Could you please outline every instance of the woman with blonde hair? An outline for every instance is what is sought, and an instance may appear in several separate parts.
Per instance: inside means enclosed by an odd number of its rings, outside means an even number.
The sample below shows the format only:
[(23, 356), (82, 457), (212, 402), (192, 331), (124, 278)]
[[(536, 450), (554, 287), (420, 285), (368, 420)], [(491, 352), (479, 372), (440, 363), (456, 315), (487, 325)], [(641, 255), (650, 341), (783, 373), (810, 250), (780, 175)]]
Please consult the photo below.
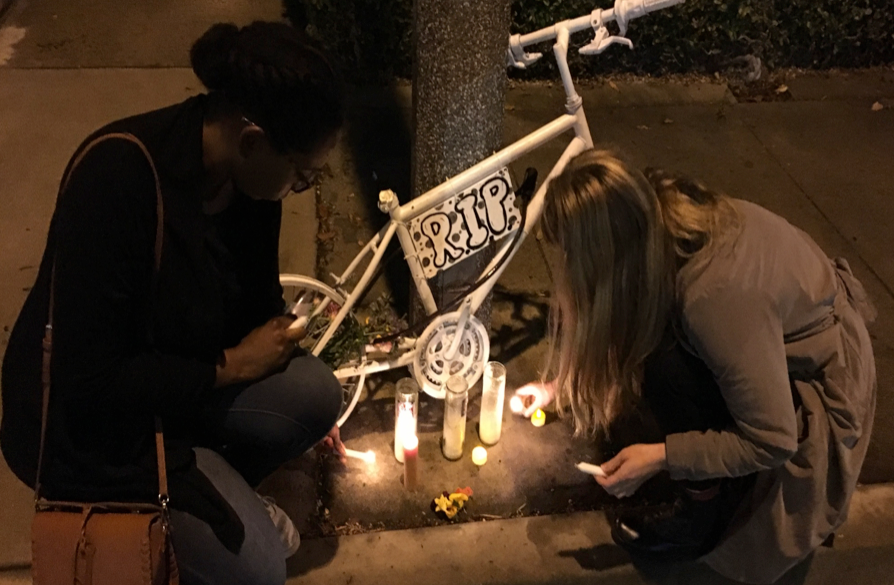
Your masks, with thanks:
[[(652, 170), (643, 174), (607, 151), (591, 150), (578, 155), (549, 185), (543, 216), (543, 232), (559, 256), (552, 334), (551, 380), (517, 390), (528, 402), (527, 415), (553, 401), (560, 413), (570, 411), (578, 434), (607, 433), (611, 444), (624, 434), (641, 435), (602, 464), (607, 476), (595, 479), (609, 494), (621, 498), (635, 494), (647, 480), (666, 478), (675, 495), (662, 516), (619, 507), (608, 515), (616, 542), (632, 552), (661, 558), (700, 558), (726, 577), (754, 583), (771, 583), (825, 541), (844, 521), (868, 445), (875, 406), (875, 365), (866, 325), (874, 316), (864, 291), (843, 259), (830, 260), (808, 235), (761, 206), (713, 193), (697, 182)], [(629, 412), (638, 407), (652, 414), (660, 431), (655, 437), (631, 427)]]

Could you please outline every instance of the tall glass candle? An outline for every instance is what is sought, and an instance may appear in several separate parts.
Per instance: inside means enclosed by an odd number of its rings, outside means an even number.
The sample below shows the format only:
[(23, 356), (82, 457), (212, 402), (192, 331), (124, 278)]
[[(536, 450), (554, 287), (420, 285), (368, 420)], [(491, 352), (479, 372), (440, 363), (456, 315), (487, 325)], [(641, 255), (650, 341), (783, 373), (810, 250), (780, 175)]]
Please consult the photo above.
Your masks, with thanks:
[(459, 460), (462, 456), (465, 431), (468, 400), (468, 387), (464, 378), (460, 376), (451, 376), (446, 383), (446, 393), (444, 401), (444, 409), (443, 432), (441, 444), (443, 455), (450, 460)]
[(418, 477), (418, 437), (414, 434), (408, 434), (403, 437), (404, 459), (404, 484), (407, 489), (412, 491), (417, 487)]
[(403, 437), (411, 435), (415, 436), (417, 431), (419, 387), (413, 378), (403, 378), (397, 382), (395, 397), (395, 421), (394, 454), (397, 461), (403, 463), (404, 459)]
[(498, 362), (492, 361), (487, 363), (484, 370), (481, 409), (479, 423), (479, 436), (482, 442), (488, 445), (496, 444), (501, 436), (502, 420), (505, 394), (506, 372), (505, 366)]

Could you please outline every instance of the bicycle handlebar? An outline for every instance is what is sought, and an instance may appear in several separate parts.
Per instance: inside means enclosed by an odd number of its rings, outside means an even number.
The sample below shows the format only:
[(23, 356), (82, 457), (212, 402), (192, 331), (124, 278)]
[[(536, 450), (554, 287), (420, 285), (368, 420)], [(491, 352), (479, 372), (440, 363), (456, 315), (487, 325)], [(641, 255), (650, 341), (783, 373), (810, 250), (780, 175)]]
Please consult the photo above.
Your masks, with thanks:
[(646, 13), (651, 12), (662, 9), (670, 7), (683, 2), (685, 0), (644, 0), (643, 4), (645, 5)]
[[(632, 47), (630, 41), (623, 38), (629, 21), (649, 13), (679, 4), (686, 0), (615, 0), (614, 7), (607, 9), (595, 9), (589, 14), (574, 19), (563, 21), (537, 31), (523, 35), (517, 34), (511, 36), (508, 58), (508, 65), (523, 68), (541, 58), (539, 53), (525, 54), (524, 47), (555, 39), (562, 28), (572, 34), (592, 28), (597, 33), (594, 42), (580, 50), (585, 54), (599, 53), (614, 42), (622, 42)], [(620, 31), (619, 36), (610, 36), (605, 25), (614, 21), (618, 23)]]

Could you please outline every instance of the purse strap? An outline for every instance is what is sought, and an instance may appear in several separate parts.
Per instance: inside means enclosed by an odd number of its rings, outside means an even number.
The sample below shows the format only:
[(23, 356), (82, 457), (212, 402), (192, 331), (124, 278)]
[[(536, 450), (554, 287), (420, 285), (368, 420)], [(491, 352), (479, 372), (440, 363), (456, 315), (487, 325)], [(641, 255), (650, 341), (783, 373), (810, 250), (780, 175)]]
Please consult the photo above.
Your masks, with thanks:
[[(151, 283), (152, 299), (157, 288), (158, 273), (160, 268), (163, 244), (163, 202), (159, 177), (152, 158), (144, 144), (134, 135), (127, 133), (110, 133), (95, 138), (80, 151), (64, 176), (60, 190), (60, 197), (64, 194), (72, 174), (89, 151), (101, 142), (112, 139), (124, 139), (138, 146), (145, 156), (152, 171), (155, 183), (157, 220), (155, 240), (153, 273)], [(53, 317), (55, 274), (55, 258), (51, 274), (48, 310), (48, 320), (43, 341), (42, 378), (42, 386), (43, 394), (42, 403), (41, 430), (35, 486), (35, 501), (39, 501), (40, 483), (45, 444), (50, 392), (50, 367), (52, 350)], [(159, 485), (159, 503), (165, 508), (169, 499), (167, 482), (166, 465), (162, 424), (160, 418), (155, 416), (155, 438)]]

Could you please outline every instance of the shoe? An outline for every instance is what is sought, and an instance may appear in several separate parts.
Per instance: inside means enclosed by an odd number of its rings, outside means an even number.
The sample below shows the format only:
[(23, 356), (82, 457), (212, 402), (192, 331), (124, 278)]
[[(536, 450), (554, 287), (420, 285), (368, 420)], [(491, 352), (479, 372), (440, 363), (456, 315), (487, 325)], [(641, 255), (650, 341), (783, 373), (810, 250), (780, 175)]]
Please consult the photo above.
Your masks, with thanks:
[(294, 555), (300, 547), (300, 535), (295, 525), (285, 512), (276, 504), (274, 499), (270, 497), (257, 494), (259, 498), (265, 507), (279, 534), (283, 547), (283, 552), (285, 559)]
[(611, 529), (612, 539), (620, 546), (632, 554), (662, 561), (673, 561), (694, 560), (709, 551), (714, 546), (719, 502), (718, 491), (712, 485), (709, 489), (701, 490), (686, 489), (683, 496), (664, 504), (648, 506), (639, 506), (628, 509), (604, 510)]

